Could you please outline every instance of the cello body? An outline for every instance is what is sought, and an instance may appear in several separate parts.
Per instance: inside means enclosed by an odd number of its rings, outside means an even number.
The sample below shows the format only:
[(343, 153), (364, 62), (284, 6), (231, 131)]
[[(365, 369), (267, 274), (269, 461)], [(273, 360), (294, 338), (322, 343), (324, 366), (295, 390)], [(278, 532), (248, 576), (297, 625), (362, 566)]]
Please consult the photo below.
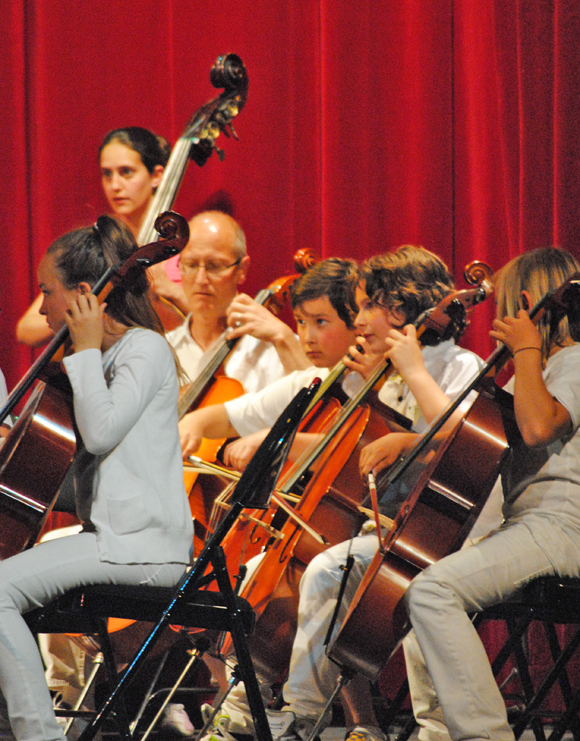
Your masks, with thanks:
[(33, 545), (57, 497), (59, 489), (76, 452), (76, 436), (74, 430), (71, 394), (41, 381), (35, 388), (28, 402), (8, 436), (0, 453), (0, 560), (4, 559)]
[[(296, 631), (300, 580), (307, 566), (316, 555), (330, 546), (348, 539), (359, 528), (367, 517), (358, 510), (367, 493), (358, 471), (359, 450), (371, 441), (392, 431), (407, 431), (403, 417), (377, 401), (377, 409), (370, 403), (360, 405), (330, 444), (309, 473), (296, 511), (325, 539), (322, 545), (292, 520), (287, 521), (281, 531), (282, 537), (269, 547), (252, 577), (241, 591), (241, 595), (249, 601), (257, 615), (257, 629), (248, 641), (254, 664), (263, 679), (275, 681), (288, 666)], [(226, 638), (224, 654), (230, 644)]]
[[(215, 500), (221, 493), (224, 487), (222, 480), (208, 474), (196, 473), (184, 466), (184, 483), (188, 495), (191, 513), (194, 520), (194, 553), (200, 553), (211, 525)], [(242, 395), (244, 391), (242, 384), (238, 380), (222, 375), (218, 375), (214, 379), (197, 408), (220, 404)], [(197, 454), (203, 460), (212, 463), (216, 461), (219, 453), (226, 439), (204, 439)]]
[(513, 414), (513, 401), (511, 396), (495, 385), (488, 390), (482, 390), (466, 415), (452, 431), (435, 440), (434, 445), (412, 464), (402, 479), (412, 493), (403, 504), (387, 537), (384, 554), (378, 550), (361, 583), (349, 608), (341, 630), (330, 646), (328, 653), (332, 660), (374, 680), (379, 676), (409, 628), (403, 597), (410, 583), (417, 574), (439, 559), (461, 548), (494, 486), (510, 447), (517, 448), (520, 438)]

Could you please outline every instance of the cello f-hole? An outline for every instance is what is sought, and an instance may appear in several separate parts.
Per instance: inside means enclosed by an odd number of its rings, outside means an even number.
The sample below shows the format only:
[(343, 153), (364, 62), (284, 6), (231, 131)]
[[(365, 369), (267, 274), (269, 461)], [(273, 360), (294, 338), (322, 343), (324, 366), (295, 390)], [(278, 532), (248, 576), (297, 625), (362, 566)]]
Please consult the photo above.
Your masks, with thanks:
[(280, 554), (279, 555), (279, 563), (284, 563), (291, 555), (291, 553), (288, 553), (290, 547), (293, 542), (298, 530), (297, 526), (293, 532), (291, 536), (287, 540), (287, 541), (284, 545)]
[(254, 526), (249, 535), (248, 540), (251, 545), (255, 545), (259, 543), (260, 541), (260, 535), (257, 530), (259, 530), (257, 525), (254, 525)]

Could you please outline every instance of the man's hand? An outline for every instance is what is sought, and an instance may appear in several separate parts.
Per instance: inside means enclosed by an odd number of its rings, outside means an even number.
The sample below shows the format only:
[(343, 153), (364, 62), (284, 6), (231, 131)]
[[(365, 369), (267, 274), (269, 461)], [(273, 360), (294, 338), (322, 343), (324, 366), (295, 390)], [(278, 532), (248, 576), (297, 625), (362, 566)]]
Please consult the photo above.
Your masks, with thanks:
[(227, 311), (228, 331), (228, 338), (235, 338), (248, 334), (260, 340), (270, 342), (276, 342), (282, 332), (290, 331), (286, 324), (277, 318), (267, 309), (245, 294), (240, 294), (233, 299)]

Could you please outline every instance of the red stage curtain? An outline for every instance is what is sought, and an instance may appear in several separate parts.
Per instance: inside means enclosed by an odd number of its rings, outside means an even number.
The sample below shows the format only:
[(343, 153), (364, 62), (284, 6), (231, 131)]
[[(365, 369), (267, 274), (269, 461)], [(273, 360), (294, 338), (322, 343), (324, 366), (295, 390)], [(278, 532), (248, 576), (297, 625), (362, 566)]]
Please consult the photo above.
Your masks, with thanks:
[[(191, 164), (175, 207), (187, 217), (208, 204), (227, 204), (247, 231), (254, 267), (247, 288), (250, 293), (290, 269), (293, 252), (311, 246), (325, 255), (365, 257), (403, 243), (421, 243), (442, 255), (459, 279), (464, 265), (472, 259), (485, 259), (496, 269), (520, 251), (556, 242), (578, 254), (576, 235), (580, 197), (578, 152), (580, 11), (576, 0), (400, 0), (390, 3), (308, 0), (298, 3), (264, 0), (249, 3), (155, 0), (139, 5), (98, 0), (82, 6), (70, 0), (7, 0), (0, 21), (0, 73), (3, 107), (0, 128), (3, 145), (2, 218), (3, 259), (0, 328), (3, 344), (0, 364), (12, 386), (30, 362), (31, 353), (13, 341), (14, 323), (36, 293), (36, 264), (49, 243), (65, 230), (91, 222), (105, 209), (96, 164), (96, 150), (106, 130), (123, 125), (144, 125), (175, 141), (195, 109), (216, 94), (207, 77), (216, 56), (233, 50), (243, 58), (250, 77), (249, 101), (235, 123), (241, 141), (220, 141), (227, 155), (222, 164), (214, 156), (202, 170)], [(466, 341), (485, 356), (490, 348), (487, 334), (493, 306), (480, 308)]]

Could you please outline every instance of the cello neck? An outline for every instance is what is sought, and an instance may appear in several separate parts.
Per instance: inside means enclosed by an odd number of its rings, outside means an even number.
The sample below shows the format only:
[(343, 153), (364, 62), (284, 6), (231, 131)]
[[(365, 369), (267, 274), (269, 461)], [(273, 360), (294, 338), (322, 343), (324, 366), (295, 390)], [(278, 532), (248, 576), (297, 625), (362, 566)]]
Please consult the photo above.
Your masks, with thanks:
[(324, 398), (334, 384), (340, 381), (347, 370), (347, 366), (341, 361), (338, 362), (320, 385), (307, 410), (305, 416), (309, 414), (319, 401)]
[[(178, 403), (178, 416), (180, 420), (193, 408), (195, 408), (201, 400), (208, 387), (212, 382), (217, 372), (242, 337), (232, 339), (224, 339), (219, 346), (193, 383), (189, 385), (182, 394)], [(254, 300), (261, 305), (264, 305), (272, 295), (272, 291), (268, 288), (259, 291)]]
[[(279, 487), (281, 492), (285, 494), (289, 494), (304, 474), (323, 453), (336, 435), (352, 415), (368, 394), (385, 375), (390, 375), (393, 370), (392, 362), (386, 360), (379, 364), (357, 393), (346, 402), (335, 421), (324, 435), (322, 439), (301, 457), (283, 484)], [(325, 388), (330, 389), (331, 383)], [(345, 365), (340, 376), (345, 371)], [(339, 367), (335, 366), (335, 370)]]

